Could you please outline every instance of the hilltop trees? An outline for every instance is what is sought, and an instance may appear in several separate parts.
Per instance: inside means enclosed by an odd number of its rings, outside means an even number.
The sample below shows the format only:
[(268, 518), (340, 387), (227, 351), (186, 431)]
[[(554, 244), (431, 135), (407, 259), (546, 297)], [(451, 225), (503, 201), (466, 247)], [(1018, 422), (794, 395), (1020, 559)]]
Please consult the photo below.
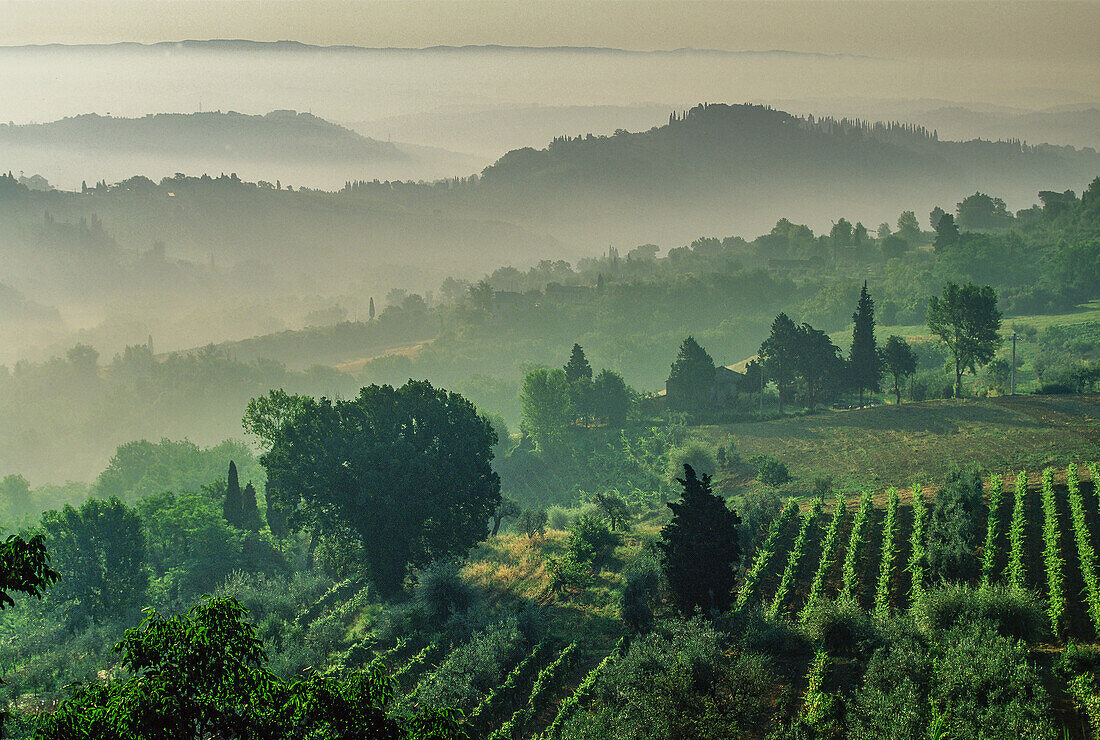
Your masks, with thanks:
[(864, 404), (864, 390), (879, 391), (882, 371), (882, 362), (877, 350), (874, 332), (875, 322), (873, 301), (869, 295), (866, 280), (862, 288), (857, 308), (852, 317), (854, 323), (852, 343), (850, 353), (849, 369), (852, 385), (858, 389), (860, 409)]
[(915, 373), (917, 364), (917, 358), (915, 353), (907, 342), (899, 336), (891, 335), (887, 340), (886, 344), (881, 352), (881, 359), (884, 369), (893, 378), (893, 389), (896, 396), (896, 403), (901, 404), (901, 386), (905, 378)]
[[(500, 501), (500, 481), (490, 465), (496, 437), (491, 425), (463, 396), (432, 387), (427, 381), (411, 381), (399, 388), (374, 385), (362, 389), (355, 400), (301, 399), (298, 411), (276, 431), (271, 448), (260, 457), (271, 482), (285, 500), (296, 502), (299, 513), (327, 530), (345, 527), (360, 541), (375, 584), (383, 594), (392, 595), (401, 589), (409, 567), (460, 555), (487, 535), (487, 525)], [(559, 369), (560, 389), (564, 394), (564, 373)]]
[(942, 297), (932, 296), (929, 302), (927, 321), (930, 330), (941, 338), (951, 353), (955, 367), (956, 380), (953, 393), (956, 398), (961, 395), (961, 377), (965, 371), (975, 372), (976, 368), (989, 362), (1002, 342), (999, 332), (1002, 314), (997, 308), (996, 292), (989, 286), (979, 287), (971, 283), (961, 286), (950, 281), (945, 285)]
[(700, 609), (705, 613), (728, 608), (732, 602), (732, 591), (735, 581), (735, 566), (741, 555), (738, 537), (739, 516), (727, 507), (723, 499), (711, 491), (710, 476), (704, 474), (700, 480), (690, 465), (684, 464), (684, 478), (677, 479), (684, 489), (681, 501), (667, 504), (673, 513), (672, 520), (661, 530), (661, 541), (657, 543), (676, 605), (682, 613), (689, 615)]

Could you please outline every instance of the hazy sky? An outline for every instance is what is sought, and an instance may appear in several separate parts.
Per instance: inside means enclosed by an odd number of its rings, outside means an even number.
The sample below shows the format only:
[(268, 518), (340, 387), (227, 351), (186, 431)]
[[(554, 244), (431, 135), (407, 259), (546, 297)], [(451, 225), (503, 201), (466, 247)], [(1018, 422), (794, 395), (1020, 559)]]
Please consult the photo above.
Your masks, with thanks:
[(0, 44), (139, 42), (208, 38), (291, 39), (309, 43), (420, 47), (439, 44), (590, 45), (646, 49), (682, 47), (805, 51), (911, 57), (993, 58), (1100, 66), (1100, 2), (986, 2), (879, 0), (844, 2), (829, 0), (788, 0), (719, 2), (583, 0), (367, 0), (0, 0)]

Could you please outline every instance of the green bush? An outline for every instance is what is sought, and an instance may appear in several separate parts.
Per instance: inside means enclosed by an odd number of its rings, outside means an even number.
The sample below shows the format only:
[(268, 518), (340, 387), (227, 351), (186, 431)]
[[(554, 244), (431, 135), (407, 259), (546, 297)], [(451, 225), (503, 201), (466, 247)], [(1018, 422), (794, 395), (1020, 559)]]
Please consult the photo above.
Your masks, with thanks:
[(621, 542), (621, 536), (617, 533), (611, 531), (608, 526), (600, 517), (591, 515), (583, 515), (574, 522), (568, 548), (568, 553), (576, 562), (588, 564), (595, 570), (599, 570), (614, 549)]
[(1002, 635), (1031, 642), (1041, 639), (1047, 632), (1047, 621), (1043, 607), (1038, 598), (1030, 592), (999, 585), (984, 586), (976, 589), (959, 584), (946, 584), (938, 588), (927, 590), (922, 599), (912, 608), (912, 614), (919, 628), (927, 634), (980, 622), (990, 623)]
[(858, 655), (863, 653), (872, 645), (876, 635), (869, 617), (854, 599), (841, 597), (835, 600), (820, 598), (803, 617), (802, 624), (804, 632), (811, 641), (826, 648), (831, 655)]
[(691, 465), (701, 479), (704, 474), (713, 476), (718, 469), (718, 465), (715, 450), (712, 446), (700, 440), (691, 439), (678, 446), (674, 447), (668, 451), (666, 473), (666, 479), (670, 486), (676, 488), (675, 481), (683, 476), (685, 464)]
[(452, 615), (465, 614), (473, 605), (476, 599), (477, 593), (460, 575), (460, 565), (452, 563), (437, 563), (421, 572), (415, 593), (415, 597), (429, 623), (437, 628), (447, 621)]
[(753, 458), (753, 463), (757, 469), (757, 480), (765, 485), (775, 487), (789, 482), (791, 478), (786, 464), (781, 462), (773, 457), (765, 455), (760, 455)]
[(937, 495), (927, 527), (926, 561), (930, 580), (973, 581), (977, 576), (978, 562), (974, 554), (980, 543), (982, 533), (979, 528), (979, 519), (985, 509), (982, 491), (982, 476), (977, 468), (965, 470), (956, 469), (949, 472)]

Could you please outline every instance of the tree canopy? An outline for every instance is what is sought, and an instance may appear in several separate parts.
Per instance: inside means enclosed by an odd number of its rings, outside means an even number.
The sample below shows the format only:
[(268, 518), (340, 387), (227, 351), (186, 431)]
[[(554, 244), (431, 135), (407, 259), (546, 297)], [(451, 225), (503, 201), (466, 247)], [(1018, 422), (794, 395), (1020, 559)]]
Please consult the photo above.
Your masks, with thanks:
[(997, 307), (996, 293), (990, 285), (979, 287), (971, 283), (961, 286), (949, 281), (944, 287), (942, 297), (932, 296), (929, 302), (927, 320), (930, 330), (939, 336), (947, 346), (953, 358), (956, 378), (954, 389), (955, 398), (961, 396), (961, 378), (965, 371), (975, 372), (978, 367), (987, 363), (993, 358), (1002, 341), (999, 331), (1002, 316)]
[(360, 539), (374, 580), (383, 593), (392, 594), (401, 588), (409, 566), (460, 555), (486, 536), (488, 523), (500, 500), (500, 480), (490, 466), (496, 437), (491, 425), (463, 396), (432, 387), (427, 381), (411, 381), (399, 388), (374, 385), (363, 388), (355, 400), (302, 399), (300, 410), (280, 427), (269, 450), (260, 457), (270, 480), (286, 500), (297, 502), (299, 516), (326, 529), (346, 527)]

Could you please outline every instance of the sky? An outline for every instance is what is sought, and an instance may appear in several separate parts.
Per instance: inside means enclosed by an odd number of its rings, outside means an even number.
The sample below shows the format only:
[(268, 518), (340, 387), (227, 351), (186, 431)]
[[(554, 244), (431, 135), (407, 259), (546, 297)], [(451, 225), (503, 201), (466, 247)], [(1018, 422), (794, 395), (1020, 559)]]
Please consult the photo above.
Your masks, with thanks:
[(739, 50), (781, 50), (910, 58), (1002, 59), (1067, 64), (1095, 69), (1100, 63), (1100, 2), (1041, 2), (862, 0), (839, 2), (833, 0), (707, 1), (662, 0), (623, 2), (616, 0), (97, 0), (0, 0), (0, 45), (174, 41), (184, 39), (243, 38), (258, 40), (295, 40), (312, 44), (417, 47), (437, 45), (495, 44), (540, 46), (587, 45), (635, 49), (708, 48)]

